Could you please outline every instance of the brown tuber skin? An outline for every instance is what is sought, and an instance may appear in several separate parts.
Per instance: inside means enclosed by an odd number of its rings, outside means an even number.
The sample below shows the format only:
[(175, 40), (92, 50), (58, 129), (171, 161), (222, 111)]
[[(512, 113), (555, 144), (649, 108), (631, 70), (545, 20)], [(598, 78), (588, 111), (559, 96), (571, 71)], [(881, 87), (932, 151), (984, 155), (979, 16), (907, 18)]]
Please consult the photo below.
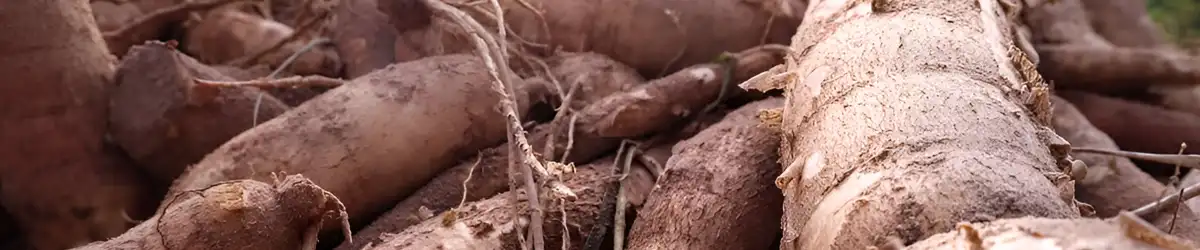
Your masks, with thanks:
[(108, 97), (106, 92), (112, 83), (114, 59), (108, 53), (97, 29), (87, 1), (28, 0), (4, 2), (0, 8), (0, 33), (8, 34), (0, 43), (0, 75), (19, 77), (0, 85), (0, 166), (0, 203), (14, 218), (28, 242), (36, 249), (63, 249), (118, 235), (133, 225), (126, 218), (142, 218), (150, 213), (147, 189), (133, 167), (126, 165), (104, 149)]
[[(721, 53), (744, 50), (758, 45), (786, 43), (799, 23), (799, 12), (805, 8), (804, 1), (789, 0), (773, 1), (718, 0), (701, 2), (670, 0), (640, 1), (606, 1), (584, 2), (565, 0), (499, 0), (505, 11), (505, 23), (512, 30), (508, 36), (516, 36), (533, 44), (513, 42), (514, 47), (520, 45), (537, 53), (548, 54), (558, 48), (567, 51), (589, 51), (607, 55), (638, 70), (644, 77), (659, 77), (693, 65), (710, 62)], [(464, 38), (462, 30), (435, 19), (431, 20), (413, 17), (428, 14), (407, 3), (412, 0), (379, 0), (391, 1), (393, 21), (404, 20), (402, 24), (397, 24), (400, 36), (397, 61), (405, 61), (432, 55), (467, 52), (471, 48)], [(494, 29), (494, 19), (469, 7), (468, 12), (487, 27)], [(545, 21), (522, 5), (522, 1), (539, 9)]]
[(241, 180), (218, 183), (198, 191), (167, 198), (170, 206), (164, 211), (118, 237), (102, 242), (98, 242), (75, 249), (86, 250), (136, 249), (143, 250), (222, 249), (269, 250), (284, 250), (307, 249), (304, 245), (316, 243), (311, 235), (323, 225), (337, 225), (344, 214), (338, 199), (300, 175), (292, 175), (270, 184), (252, 180)]
[(779, 228), (772, 226), (780, 223), (782, 195), (773, 185), (773, 181), (780, 171), (777, 152), (779, 141), (777, 132), (761, 126), (755, 116), (762, 109), (782, 106), (782, 99), (769, 99), (748, 104), (726, 115), (723, 120), (702, 131), (695, 136), (676, 145), (672, 156), (665, 167), (668, 171), (663, 174), (634, 223), (629, 238), (629, 249), (766, 249), (776, 242)]
[(143, 15), (142, 10), (138, 9), (137, 5), (130, 2), (118, 3), (120, 2), (99, 0), (100, 1), (91, 1), (90, 3), (96, 23), (100, 31), (105, 32), (116, 30), (134, 21), (138, 18)]
[[(378, 243), (380, 236), (385, 233), (396, 233), (425, 219), (416, 216), (421, 207), (437, 212), (441, 212), (458, 205), (462, 198), (463, 188), (462, 184), (472, 170), (468, 184), (467, 201), (478, 201), (508, 190), (508, 158), (507, 145), (500, 145), (483, 151), (440, 174), (409, 197), (403, 200), (392, 209), (375, 220), (369, 226), (355, 234), (354, 243), (343, 243), (338, 249), (357, 250), (368, 244)], [(633, 70), (602, 55), (590, 53), (567, 54), (548, 63), (553, 65), (551, 71), (565, 85), (578, 84), (578, 88), (572, 96), (570, 108), (578, 109), (612, 94), (621, 92), (642, 84), (643, 80)], [(529, 137), (532, 145), (539, 151), (544, 146), (551, 131), (547, 128), (555, 125), (544, 125), (533, 129)], [(572, 157), (575, 162), (589, 161), (597, 155), (606, 152), (585, 153), (573, 152), (586, 157)], [(561, 126), (556, 141), (567, 141), (566, 126)], [(613, 148), (600, 149), (605, 152)], [(477, 159), (479, 164), (475, 165)]]
[(1193, 84), (1200, 80), (1200, 67), (1194, 65), (1200, 60), (1174, 51), (1146, 46), (1134, 47), (1117, 47), (1094, 29), (1088, 18), (1084, 5), (1109, 1), (1105, 0), (1060, 0), (1053, 3), (1046, 3), (1027, 11), (1023, 19), (1033, 27), (1034, 42), (1041, 59), (1038, 70), (1047, 78), (1056, 82), (1057, 87), (1111, 93), (1123, 93), (1143, 91), (1151, 84), (1167, 84), (1180, 85)]
[(270, 95), (263, 95), (261, 100), (256, 99), (263, 91), (247, 87), (228, 87), (202, 86), (194, 83), (195, 79), (222, 81), (233, 80), (162, 43), (149, 41), (146, 45), (134, 46), (122, 60), (116, 74), (117, 85), (112, 92), (111, 111), (109, 119), (111, 137), (142, 167), (162, 184), (169, 184), (187, 168), (230, 139), (255, 125), (255, 119), (261, 124), (286, 111), (289, 107)]
[[(246, 59), (277, 44), (296, 32), (293, 28), (274, 21), (231, 9), (222, 9), (209, 12), (200, 22), (189, 27), (182, 46), (188, 53), (209, 64), (221, 64), (233, 62), (239, 59)], [(336, 52), (329, 48), (318, 46), (298, 56), (295, 61), (286, 71), (299, 75), (308, 75), (315, 74), (327, 76), (339, 76), (341, 69), (341, 63)], [(280, 49), (271, 52), (251, 64), (264, 63), (276, 69), (287, 58), (298, 51), (313, 39), (299, 39), (286, 44)]]
[(457, 159), (503, 141), (507, 133), (502, 114), (494, 108), (499, 101), (499, 94), (491, 88), (491, 79), (481, 61), (471, 56), (456, 55), (427, 58), (418, 62), (397, 64), (356, 79), (346, 85), (332, 90), (276, 118), (241, 134), (212, 152), (177, 180), (167, 196), (204, 187), (220, 181), (248, 178), (263, 181), (269, 180), (270, 173), (280, 171), (303, 174), (317, 184), (336, 195), (345, 203), (352, 222), (359, 226), (418, 189), (437, 173), (455, 163)]
[(1169, 48), (1169, 42), (1166, 36), (1151, 19), (1146, 8), (1146, 0), (1082, 0), (1082, 5), (1087, 12), (1090, 21), (1095, 31), (1116, 46), (1139, 48)]
[(337, 52), (344, 64), (344, 73), (347, 78), (355, 78), (385, 67), (395, 61), (395, 49), (396, 31), (387, 25), (388, 17), (377, 10), (376, 0), (344, 0), (334, 11), (332, 35)]
[(1049, 91), (1014, 41), (1014, 27), (1000, 1), (896, 0), (888, 1), (814, 1), (791, 46), (799, 55), (789, 56), (778, 84), (786, 87), (787, 105), (782, 109), (781, 162), (785, 169), (776, 182), (784, 193), (782, 249), (862, 249), (896, 237), (907, 243), (952, 229), (956, 221), (982, 221), (1027, 216), (1058, 218), (1079, 217), (1069, 176), (1060, 170), (1070, 147), (1049, 129)]
[[(401, 232), (382, 236), (381, 243), (374, 245), (370, 250), (400, 249), (520, 249), (514, 230), (523, 230), (528, 222), (526, 218), (512, 219), (516, 209), (527, 215), (527, 208), (523, 200), (524, 195), (518, 195), (522, 200), (520, 204), (511, 204), (509, 191), (484, 200), (467, 203), (455, 209), (456, 219), (446, 220), (446, 213), (441, 213)], [(563, 244), (563, 220), (565, 210), (570, 241), (568, 249), (584, 249), (602, 239), (605, 231), (613, 220), (612, 210), (615, 200), (618, 176), (614, 176), (614, 157), (606, 157), (578, 167), (575, 173), (567, 174), (565, 182), (577, 195), (576, 200), (543, 199), (545, 237), (546, 249), (559, 249)], [(649, 155), (659, 155), (653, 152), (669, 148), (672, 143), (667, 143), (651, 149)], [(627, 189), (627, 193), (645, 193), (647, 190), (633, 190)], [(634, 161), (629, 169), (639, 168), (640, 164)], [(560, 206), (565, 201), (566, 207)]]
[[(1098, 217), (1112, 217), (1123, 211), (1131, 211), (1154, 201), (1163, 195), (1166, 188), (1152, 177), (1141, 170), (1128, 158), (1089, 153), (1071, 153), (1077, 159), (1082, 161), (1088, 166), (1087, 177), (1079, 180), (1076, 194), (1078, 199), (1093, 206)], [(1118, 150), (1117, 144), (1105, 134), (1090, 123), (1074, 105), (1055, 95), (1052, 100), (1054, 107), (1054, 119), (1053, 123), (1055, 131), (1075, 147), (1111, 150)], [(1200, 239), (1200, 221), (1190, 208), (1182, 207), (1176, 219), (1173, 213), (1157, 213), (1155, 217), (1148, 218), (1153, 224), (1164, 231), (1171, 231), (1177, 236), (1194, 239)], [(1173, 222), (1175, 229), (1170, 230)]]
[[(627, 81), (640, 80), (632, 70), (608, 59), (584, 59), (588, 54), (578, 57), (569, 56), (551, 62), (560, 63), (553, 70), (565, 87), (579, 81), (581, 90), (572, 99), (574, 108), (578, 108), (573, 144), (565, 162), (581, 163), (589, 161), (617, 148), (623, 139), (642, 137), (672, 128), (695, 112), (699, 112), (716, 99), (721, 88), (734, 86), (723, 86), (723, 66), (719, 64), (707, 64), (697, 65), (657, 80), (628, 89), (638, 83)], [(412, 216), (423, 206), (435, 212), (443, 211), (457, 204), (462, 192), (462, 183), (475, 159), (464, 161), (433, 180), (411, 197), (403, 201), (361, 233), (353, 245), (343, 244), (339, 249), (357, 249), (380, 234), (399, 231), (417, 222), (422, 218)], [(503, 147), (485, 151), (471, 179), (468, 201), (482, 199), (507, 190), (507, 154)], [(740, 82), (779, 63), (783, 56), (777, 51), (750, 49), (734, 61), (737, 65), (731, 82)], [(572, 119), (560, 119), (561, 123), (555, 123), (534, 129), (529, 137), (532, 145), (541, 150), (552, 133), (556, 139), (549, 159), (561, 159), (566, 151), (568, 140), (566, 123)], [(589, 70), (589, 63), (614, 71)], [(623, 91), (612, 95), (613, 91)]]
[[(1190, 145), (1184, 152), (1188, 154), (1200, 154), (1200, 148), (1191, 145), (1200, 145), (1200, 116), (1180, 111), (1170, 110), (1160, 107), (1142, 103), (1102, 96), (1095, 94), (1076, 91), (1064, 91), (1057, 94), (1074, 105), (1096, 127), (1105, 133), (1124, 150), (1139, 152), (1166, 154), (1178, 154), (1181, 142)], [(1173, 172), (1173, 170), (1163, 170), (1167, 172)]]
[(1105, 47), (1093, 47), (1074, 45), (1044, 45), (1037, 48), (1042, 60), (1038, 70), (1045, 72), (1046, 79), (1063, 79), (1056, 85), (1070, 89), (1078, 89), (1098, 92), (1119, 93), (1144, 89), (1150, 83), (1182, 85), (1200, 83), (1200, 58), (1165, 50), (1151, 49)]

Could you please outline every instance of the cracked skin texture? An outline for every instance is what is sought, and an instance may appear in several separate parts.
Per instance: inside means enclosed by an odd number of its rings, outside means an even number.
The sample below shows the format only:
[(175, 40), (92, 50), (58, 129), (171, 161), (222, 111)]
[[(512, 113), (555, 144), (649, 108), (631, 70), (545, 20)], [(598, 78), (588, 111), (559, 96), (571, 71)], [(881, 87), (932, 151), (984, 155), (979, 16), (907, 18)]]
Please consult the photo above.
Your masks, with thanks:
[(781, 165), (788, 166), (798, 160), (803, 171), (785, 189), (782, 249), (859, 249), (883, 243), (888, 236), (895, 236), (908, 243), (951, 229), (959, 221), (975, 222), (1025, 216), (1072, 218), (1080, 214), (1065, 198), (1072, 194), (1049, 180), (1045, 175), (1058, 175), (1058, 155), (1052, 153), (1047, 128), (1026, 105), (1030, 94), (1008, 55), (1013, 47), (1009, 24), (998, 1), (891, 0), (886, 11), (872, 12), (869, 1), (823, 1), (816, 4), (792, 41), (792, 48), (802, 55), (789, 57), (784, 66), (789, 75), (782, 128)]

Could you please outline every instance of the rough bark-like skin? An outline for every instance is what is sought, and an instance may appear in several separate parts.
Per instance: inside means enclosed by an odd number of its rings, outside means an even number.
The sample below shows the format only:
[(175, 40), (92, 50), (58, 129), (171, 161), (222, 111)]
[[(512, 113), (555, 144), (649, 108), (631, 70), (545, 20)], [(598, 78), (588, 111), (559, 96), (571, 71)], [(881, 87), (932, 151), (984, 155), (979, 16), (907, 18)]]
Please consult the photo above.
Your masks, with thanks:
[[(528, 220), (523, 216), (519, 219), (513, 219), (514, 209), (520, 209), (524, 215), (527, 208), (522, 197), (521, 204), (509, 204), (511, 192), (505, 192), (488, 199), (469, 203), (457, 209), (457, 219), (448, 223), (444, 219), (445, 213), (439, 214), (396, 234), (384, 235), (381, 243), (373, 246), (372, 250), (393, 249), (472, 249), (476, 250), (491, 249), (520, 249), (514, 230), (525, 230)], [(611, 230), (608, 226), (613, 220), (611, 212), (617, 184), (613, 164), (613, 157), (606, 157), (579, 167), (576, 172), (567, 175), (566, 184), (579, 196), (574, 201), (566, 201), (565, 208), (556, 200), (543, 199), (545, 214), (544, 228), (546, 249), (561, 249), (563, 238), (563, 213), (566, 213), (569, 236), (569, 249), (582, 249), (588, 240), (602, 239), (605, 231), (595, 230)], [(630, 169), (640, 167), (635, 160)], [(664, 145), (670, 147), (671, 143)]]
[(1183, 152), (1189, 154), (1200, 154), (1200, 148), (1191, 145), (1200, 145), (1200, 116), (1184, 112), (1170, 110), (1160, 107), (1133, 101), (1119, 99), (1078, 91), (1063, 91), (1058, 95), (1074, 104), (1077, 109), (1096, 127), (1105, 133), (1124, 150), (1140, 152), (1167, 154), (1175, 154), (1179, 152), (1180, 143), (1186, 143), (1190, 146)]
[(177, 197), (168, 197), (167, 202), (173, 202), (164, 212), (149, 219), (120, 236), (104, 242), (98, 242), (75, 249), (80, 250), (108, 250), (119, 249), (142, 250), (233, 249), (258, 250), (290, 250), (301, 249), (307, 229), (319, 227), (318, 223), (337, 225), (338, 213), (337, 200), (309, 180), (296, 174), (271, 184), (250, 180), (241, 180), (221, 183), (196, 192), (187, 193)]
[(348, 78), (355, 78), (385, 67), (395, 61), (394, 54), (394, 45), (396, 37), (396, 31), (387, 25), (388, 17), (378, 11), (376, 5), (377, 0), (345, 0), (334, 10), (332, 36), (339, 56), (344, 64), (344, 76)]
[[(110, 132), (114, 141), (118, 144), (143, 168), (160, 183), (169, 184), (187, 168), (230, 139), (255, 125), (255, 110), (257, 106), (257, 121), (260, 125), (286, 111), (289, 107), (270, 95), (263, 95), (261, 101), (256, 104), (256, 97), (264, 92), (248, 87), (224, 87), (217, 89), (195, 86), (193, 79), (227, 81), (231, 79), (185, 55), (157, 42), (150, 42), (144, 45), (134, 46), (122, 60), (116, 74), (117, 85), (112, 92), (111, 111), (109, 115)], [(188, 98), (195, 91), (217, 91), (215, 98), (199, 103), (191, 103)]]
[[(303, 174), (325, 189), (336, 195), (345, 203), (352, 222), (360, 225), (423, 185), (438, 172), (453, 165), (457, 159), (504, 140), (506, 132), (503, 116), (495, 107), (500, 100), (484, 65), (475, 57), (460, 55), (428, 58), (418, 62), (397, 64), (357, 79), (316, 98), (270, 121), (241, 134), (211, 153), (177, 180), (169, 194), (201, 188), (220, 181), (247, 178), (267, 181), (274, 171)], [(517, 110), (524, 112), (523, 104)]]
[(1162, 237), (1162, 233), (1155, 230), (1134, 217), (1120, 218), (1116, 221), (1091, 218), (1083, 219), (1054, 219), (1026, 217), (1002, 220), (986, 223), (977, 223), (962, 226), (954, 231), (938, 234), (903, 249), (912, 250), (1007, 249), (1086, 250), (1178, 250), (1194, 249), (1199, 246), (1182, 239)]
[[(440, 174), (409, 197), (403, 200), (392, 209), (372, 222), (369, 226), (355, 234), (354, 243), (344, 243), (338, 249), (357, 250), (368, 244), (377, 243), (383, 233), (395, 233), (424, 220), (417, 215), (419, 208), (424, 207), (435, 213), (439, 213), (458, 205), (462, 198), (463, 188), (462, 184), (470, 172), (471, 179), (468, 183), (467, 201), (477, 201), (508, 190), (508, 156), (507, 145), (501, 145), (483, 151)], [(572, 99), (572, 108), (580, 109), (597, 100), (642, 84), (643, 80), (631, 69), (601, 55), (588, 53), (568, 56), (550, 61), (554, 64), (551, 70), (563, 85), (580, 84)], [(552, 125), (543, 125), (533, 129), (529, 137), (531, 144), (540, 152), (551, 133), (558, 133), (555, 139), (562, 144), (556, 151), (565, 151), (567, 127), (561, 126), (558, 132), (551, 131)], [(570, 162), (587, 162), (612, 149), (616, 145), (605, 147), (573, 147)], [(588, 144), (577, 137), (576, 144)]]
[(780, 223), (782, 195), (773, 185), (773, 181), (780, 171), (777, 151), (779, 140), (777, 132), (760, 125), (755, 115), (762, 109), (782, 106), (782, 99), (769, 99), (746, 105), (728, 114), (723, 120), (675, 146), (673, 156), (665, 166), (667, 170), (636, 219), (629, 234), (629, 249), (767, 249), (775, 242), (780, 229), (774, 226)]
[(106, 92), (111, 83), (114, 59), (108, 53), (97, 29), (87, 1), (30, 0), (0, 3), (0, 33), (7, 34), (0, 42), (0, 75), (13, 77), (0, 86), (0, 174), (0, 204), (12, 215), (31, 244), (38, 249), (62, 249), (118, 235), (133, 225), (125, 220), (122, 213), (137, 218), (148, 212), (146, 189), (133, 167), (124, 165), (104, 152), (103, 137), (106, 129), (107, 101)]
[[(539, 53), (548, 53), (559, 47), (566, 51), (589, 51), (607, 55), (634, 68), (647, 77), (657, 77), (694, 65), (708, 62), (722, 53), (742, 50), (766, 43), (782, 44), (794, 33), (799, 21), (798, 17), (779, 15), (772, 17), (772, 11), (786, 11), (799, 15), (799, 10), (803, 10), (805, 2), (792, 0), (772, 1), (717, 0), (711, 1), (662, 0), (646, 1), (627, 0), (617, 1), (523, 0), (541, 11), (545, 21), (517, 1), (505, 0), (499, 2), (505, 10), (505, 24), (514, 31), (508, 34), (530, 42), (549, 46), (524, 46)], [(455, 53), (469, 51), (470, 43), (465, 43), (460, 29), (436, 19), (419, 29), (401, 33), (401, 42), (408, 48), (400, 48), (397, 52), (405, 52), (412, 58), (442, 53)], [(487, 27), (495, 27), (493, 19), (473, 11), (468, 11)], [(402, 2), (412, 0), (380, 0)], [(777, 3), (783, 6), (763, 6)], [(512, 42), (514, 46), (525, 43)]]
[(1147, 12), (1145, 0), (1082, 0), (1082, 4), (1094, 29), (1102, 36), (1113, 44), (1122, 47), (1155, 48), (1163, 48), (1170, 47), (1165, 35), (1152, 20)]
[[(1127, 158), (1091, 153), (1072, 153), (1072, 155), (1089, 166), (1087, 177), (1079, 181), (1076, 191), (1078, 200), (1092, 205), (1096, 211), (1096, 216), (1105, 218), (1115, 216), (1122, 211), (1130, 211), (1155, 201), (1164, 195), (1165, 187), (1149, 175), (1142, 171)], [(1105, 134), (1090, 123), (1074, 105), (1058, 97), (1054, 97), (1054, 130), (1075, 147), (1111, 150), (1119, 150), (1117, 144)], [(1200, 221), (1190, 208), (1182, 207), (1177, 218), (1170, 213), (1159, 213), (1148, 219), (1159, 228), (1165, 231), (1169, 229), (1173, 219), (1175, 230), (1171, 231), (1178, 236), (1190, 239), (1200, 239)]]
[(782, 249), (859, 249), (879, 243), (893, 235), (908, 243), (951, 229), (957, 221), (984, 221), (1029, 215), (1062, 218), (1080, 216), (1073, 202), (1069, 179), (1059, 169), (1069, 147), (1048, 128), (1049, 105), (1047, 88), (1012, 40), (1013, 29), (999, 1), (895, 0), (887, 1), (815, 1), (791, 45), (798, 55), (789, 57), (785, 65), (788, 76), (779, 84), (787, 87), (787, 105), (783, 108), (781, 158), (785, 171), (777, 181), (785, 194)]

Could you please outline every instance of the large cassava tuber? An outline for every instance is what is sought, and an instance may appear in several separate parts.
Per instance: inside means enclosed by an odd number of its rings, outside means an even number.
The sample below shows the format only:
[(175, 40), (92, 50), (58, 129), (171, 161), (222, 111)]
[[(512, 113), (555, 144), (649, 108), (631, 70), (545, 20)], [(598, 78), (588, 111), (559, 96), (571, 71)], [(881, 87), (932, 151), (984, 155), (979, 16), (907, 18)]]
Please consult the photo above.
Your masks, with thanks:
[(118, 237), (102, 242), (93, 243), (76, 249), (81, 250), (95, 249), (100, 250), (122, 249), (155, 250), (206, 249), (283, 250), (310, 249), (316, 242), (316, 234), (324, 224), (345, 226), (345, 212), (338, 199), (300, 175), (290, 175), (281, 180), (275, 179), (271, 184), (252, 180), (240, 180), (217, 183), (209, 187), (167, 198), (168, 206), (160, 213)]
[[(344, 243), (339, 249), (360, 249), (367, 244), (377, 243), (383, 233), (396, 233), (425, 219), (416, 215), (422, 207), (435, 212), (441, 212), (459, 204), (463, 191), (463, 184), (469, 174), (467, 201), (474, 201), (487, 198), (508, 190), (508, 145), (501, 145), (482, 151), (471, 159), (463, 160), (457, 165), (441, 173), (435, 178), (362, 230), (356, 233), (353, 243)], [(642, 84), (643, 80), (633, 70), (602, 55), (591, 53), (567, 54), (550, 60), (552, 76), (557, 78), (567, 88), (573, 88), (570, 104), (563, 108), (581, 109), (597, 100), (629, 89)], [(545, 145), (552, 131), (550, 127), (556, 125), (543, 125), (534, 128), (529, 138), (532, 145), (539, 150)], [(565, 126), (559, 129), (556, 140), (567, 141)], [(589, 161), (596, 154), (588, 153), (585, 158), (574, 157), (577, 162)], [(558, 118), (569, 122), (568, 117)]]
[(106, 50), (86, 1), (29, 0), (5, 2), (0, 9), (0, 33), (7, 34), (0, 42), (0, 75), (15, 77), (0, 86), (0, 175), (0, 203), (14, 219), (29, 244), (36, 249), (62, 249), (118, 235), (133, 225), (127, 218), (143, 218), (150, 213), (150, 198), (135, 169), (105, 150), (104, 135), (106, 130), (107, 94), (113, 74), (113, 59)]
[[(1077, 182), (1076, 194), (1078, 199), (1093, 206), (1097, 216), (1104, 217), (1116, 216), (1120, 211), (1130, 211), (1155, 201), (1164, 194), (1167, 189), (1152, 177), (1141, 170), (1127, 158), (1100, 154), (1075, 152), (1071, 154), (1088, 166), (1086, 176)], [(1071, 103), (1056, 96), (1052, 98), (1054, 113), (1053, 124), (1055, 131), (1075, 147), (1109, 150), (1118, 150), (1117, 144), (1110, 138), (1096, 127)], [(1181, 237), (1200, 239), (1200, 221), (1190, 208), (1180, 208), (1178, 218), (1171, 213), (1155, 213), (1148, 219), (1161, 229), (1166, 230), (1174, 227), (1173, 233)]]
[(782, 99), (769, 99), (748, 104), (726, 115), (723, 120), (700, 132), (692, 138), (676, 144), (672, 156), (665, 166), (666, 171), (660, 178), (634, 223), (629, 238), (629, 249), (766, 249), (776, 242), (779, 228), (771, 225), (779, 225), (782, 197), (772, 183), (780, 171), (777, 152), (779, 141), (777, 132), (761, 126), (755, 116), (762, 109), (782, 106)]
[[(456, 160), (504, 140), (506, 133), (503, 115), (494, 108), (500, 99), (482, 62), (472, 56), (454, 55), (427, 58), (417, 62), (397, 64), (356, 79), (346, 85), (332, 90), (276, 118), (241, 134), (208, 155), (177, 180), (167, 196), (204, 187), (220, 181), (248, 178), (267, 181), (271, 173), (279, 171), (302, 174), (339, 197), (346, 206), (352, 222), (363, 223), (423, 185), (439, 171), (454, 164)], [(517, 109), (523, 112), (525, 106), (522, 102)]]
[[(568, 51), (590, 51), (607, 55), (636, 69), (646, 76), (660, 76), (694, 65), (710, 61), (722, 52), (737, 51), (768, 43), (784, 43), (794, 33), (806, 1), (790, 0), (768, 1), (718, 0), (700, 2), (675, 0), (633, 1), (593, 1), (585, 2), (566, 0), (499, 0), (505, 11), (504, 17), (510, 36), (518, 37), (512, 44), (543, 53), (549, 53), (558, 48)], [(383, 12), (393, 16), (393, 22), (400, 20), (407, 23), (397, 24), (400, 32), (397, 60), (404, 61), (435, 54), (467, 52), (471, 48), (464, 38), (464, 32), (453, 25), (434, 19), (414, 18), (409, 16), (429, 15), (410, 4), (404, 4), (414, 0), (379, 0), (397, 2), (388, 5), (380, 4)], [(486, 27), (495, 27), (489, 8), (468, 8), (470, 13)], [(522, 2), (527, 3), (535, 9), (527, 8)]]
[[(722, 88), (733, 88), (725, 79), (738, 82), (781, 62), (781, 51), (757, 48), (740, 53), (732, 63), (736, 63), (731, 76), (723, 75), (727, 66), (715, 63), (696, 65), (663, 78), (628, 89), (640, 80), (632, 70), (606, 58), (584, 59), (599, 55), (568, 56), (551, 62), (558, 64), (552, 70), (563, 85), (579, 84), (577, 92), (572, 98), (572, 108), (580, 109), (574, 118), (562, 118), (548, 125), (536, 128), (530, 136), (531, 145), (541, 148), (554, 136), (551, 152), (545, 153), (543, 157), (573, 163), (587, 162), (616, 148), (623, 139), (641, 137), (665, 130), (679, 124), (680, 120), (703, 110), (719, 96)], [(418, 222), (421, 218), (412, 216), (422, 207), (438, 212), (456, 205), (462, 192), (462, 184), (476, 159), (464, 161), (436, 178), (412, 196), (399, 204), (358, 235), (355, 245), (343, 245), (341, 249), (358, 249), (364, 244), (377, 238), (379, 234), (398, 231)], [(507, 154), (501, 147), (483, 152), (471, 180), (468, 201), (478, 200), (508, 190), (506, 166)], [(573, 136), (567, 136), (570, 130), (569, 122), (575, 122)], [(596, 66), (610, 70), (596, 70)]]
[(887, 1), (813, 1), (791, 45), (798, 55), (788, 57), (780, 75), (767, 78), (767, 84), (786, 88), (787, 105), (782, 109), (781, 164), (785, 169), (775, 182), (784, 193), (782, 249), (860, 249), (896, 237), (908, 243), (951, 229), (956, 221), (982, 221), (1025, 216), (1060, 218), (1079, 217), (1069, 175), (1060, 172), (1070, 146), (1049, 129), (1049, 90), (1014, 40), (1015, 27), (1005, 11), (1014, 10), (1012, 1), (891, 0)]
[(136, 162), (161, 183), (169, 184), (190, 165), (195, 163), (228, 140), (259, 123), (272, 119), (288, 109), (285, 104), (257, 89), (246, 87), (219, 87), (196, 84), (194, 80), (228, 81), (233, 80), (160, 42), (149, 42), (144, 45), (134, 46), (122, 60), (116, 74), (117, 85), (112, 92), (111, 111), (109, 115), (110, 132), (114, 141), (124, 149)]

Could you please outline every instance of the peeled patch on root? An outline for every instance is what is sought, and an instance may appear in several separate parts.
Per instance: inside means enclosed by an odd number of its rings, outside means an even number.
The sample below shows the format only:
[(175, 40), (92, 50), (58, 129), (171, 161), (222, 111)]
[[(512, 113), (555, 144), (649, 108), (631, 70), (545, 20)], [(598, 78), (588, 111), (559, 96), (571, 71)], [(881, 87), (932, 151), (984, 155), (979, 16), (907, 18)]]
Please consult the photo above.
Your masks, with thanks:
[(208, 192), (216, 195), (209, 199), (219, 204), (219, 207), (225, 211), (240, 211), (246, 209), (249, 205), (247, 202), (247, 196), (246, 191), (242, 185), (238, 184), (234, 184), (230, 185), (222, 185), (214, 187), (210, 190)]
[(760, 73), (744, 81), (743, 83), (739, 84), (739, 87), (746, 90), (753, 90), (763, 92), (774, 90), (784, 89), (787, 83), (785, 78), (794, 72), (789, 71), (785, 71), (785, 67), (782, 65), (776, 65), (766, 71)]
[(805, 238), (800, 241), (800, 245), (817, 249), (824, 249), (833, 245), (836, 238), (841, 232), (849, 213), (855, 211), (854, 207), (845, 207), (853, 202), (858, 202), (862, 193), (881, 179), (885, 172), (870, 173), (856, 172), (847, 177), (840, 185), (824, 196), (812, 214), (811, 220), (806, 223), (804, 230), (811, 233), (804, 234)]
[(711, 68), (705, 67), (700, 67), (698, 68), (694, 68), (687, 71), (694, 79), (698, 79), (704, 82), (712, 81), (716, 79), (716, 74)]
[(802, 180), (810, 180), (816, 176), (824, 167), (825, 163), (824, 155), (820, 150), (811, 154), (807, 159), (805, 163), (804, 168), (802, 172)]
[(834, 70), (830, 67), (823, 64), (807, 74), (802, 83), (805, 89), (799, 91), (805, 91), (808, 95), (809, 99), (814, 99), (820, 96), (822, 89), (822, 85)]

